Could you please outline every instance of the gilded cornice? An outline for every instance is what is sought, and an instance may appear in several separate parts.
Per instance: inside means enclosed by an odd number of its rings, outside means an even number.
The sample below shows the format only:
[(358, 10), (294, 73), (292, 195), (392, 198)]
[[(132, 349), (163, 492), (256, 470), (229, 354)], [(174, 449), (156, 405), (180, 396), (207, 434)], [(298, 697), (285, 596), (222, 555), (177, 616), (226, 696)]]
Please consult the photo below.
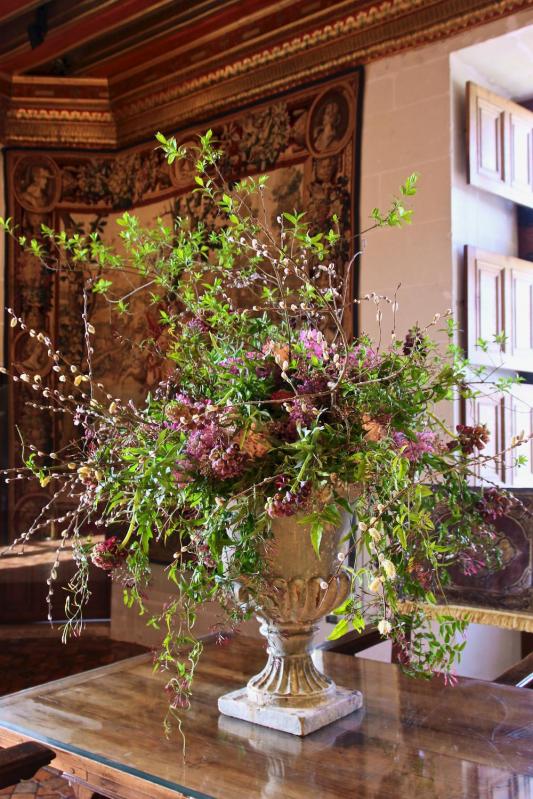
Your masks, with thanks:
[(0, 108), (3, 118), (0, 134), (4, 144), (30, 147), (49, 146), (96, 148), (116, 148), (133, 144), (151, 137), (155, 129), (176, 130), (273, 93), (285, 91), (309, 80), (327, 76), (337, 71), (427, 44), (532, 6), (531, 0), (433, 0), (386, 0), (355, 14), (251, 55), (211, 68), (203, 64), (208, 71), (191, 77), (182, 71), (151, 84), (143, 84), (140, 76), (134, 82), (137, 87), (114, 97), (105, 79), (75, 78), (41, 78), (0, 76)]
[[(457, 0), (436, 6), (424, 0), (392, 0), (379, 6), (283, 44), (189, 81), (175, 81), (160, 91), (142, 92), (115, 100), (114, 107), (122, 145), (133, 143), (156, 129), (184, 127), (194, 121), (205, 119), (247, 102), (255, 101), (266, 93), (282, 92), (310, 80), (325, 77), (344, 68), (369, 62), (434, 42), (531, 6), (531, 0), (501, 0), (473, 9), (471, 0)], [(407, 10), (412, 11), (415, 6), (419, 9), (417, 30), (412, 31), (413, 21), (404, 15)], [(446, 12), (450, 13), (451, 5), (457, 16), (442, 19)]]

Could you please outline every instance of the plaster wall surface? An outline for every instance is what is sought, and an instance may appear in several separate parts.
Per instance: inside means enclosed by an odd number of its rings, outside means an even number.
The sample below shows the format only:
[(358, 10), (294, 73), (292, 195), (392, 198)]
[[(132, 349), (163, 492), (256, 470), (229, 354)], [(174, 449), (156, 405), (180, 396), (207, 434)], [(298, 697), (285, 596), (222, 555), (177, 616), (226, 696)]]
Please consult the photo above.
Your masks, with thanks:
[[(531, 54), (515, 45), (527, 37), (523, 29), (533, 24), (533, 8), (523, 12), (468, 31), (446, 40), (372, 63), (367, 66), (362, 138), (361, 221), (362, 230), (370, 224), (369, 215), (373, 206), (385, 209), (405, 178), (414, 171), (420, 174), (418, 195), (412, 203), (415, 212), (412, 226), (399, 230), (376, 230), (363, 237), (361, 259), (360, 296), (372, 291), (392, 295), (400, 282), (397, 329), (400, 336), (416, 321), (422, 324), (430, 321), (435, 313), (451, 308), (457, 313), (462, 299), (462, 260), (464, 244), (470, 244), (511, 254), (516, 253), (516, 233), (513, 205), (507, 201), (466, 185), (465, 118), (465, 81), (472, 80), (507, 96), (513, 96), (517, 81), (510, 70), (509, 88), (502, 84), (501, 56), (511, 52), (515, 64), (518, 51), (523, 52), (524, 67), (531, 73)], [(377, 330), (375, 306), (363, 303), (360, 313), (360, 329), (373, 335)], [(500, 53), (499, 69), (492, 68), (496, 50)], [(390, 334), (390, 317), (385, 316), (384, 330)], [(467, 49), (486, 42), (486, 56), (481, 48)]]

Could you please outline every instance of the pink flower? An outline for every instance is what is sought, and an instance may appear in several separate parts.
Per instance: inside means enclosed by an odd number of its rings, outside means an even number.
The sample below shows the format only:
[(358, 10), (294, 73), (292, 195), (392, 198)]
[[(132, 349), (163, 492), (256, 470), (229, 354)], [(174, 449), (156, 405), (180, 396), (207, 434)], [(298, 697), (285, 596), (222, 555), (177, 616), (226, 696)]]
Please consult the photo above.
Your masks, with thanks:
[(306, 351), (308, 357), (314, 356), (320, 360), (322, 360), (328, 351), (328, 345), (323, 335), (320, 331), (312, 329), (300, 330), (299, 339)]
[(111, 571), (122, 565), (128, 554), (125, 550), (120, 548), (120, 539), (114, 536), (107, 539), (94, 545), (90, 555), (92, 563), (105, 571)]
[(209, 331), (209, 327), (200, 317), (194, 317), (187, 322), (187, 328), (193, 332), (201, 334), (205, 333)]
[(448, 673), (444, 672), (442, 675), (445, 687), (446, 686), (454, 687), (458, 684), (458, 679), (456, 675), (452, 673)]
[(402, 453), (406, 458), (412, 462), (416, 462), (425, 454), (437, 451), (437, 435), (428, 429), (419, 433), (415, 433), (415, 440), (408, 438), (404, 433), (397, 431), (392, 434), (392, 438), (395, 445), (398, 449), (402, 449)]
[(381, 358), (379, 354), (375, 352), (372, 348), (361, 345), (357, 345), (347, 356), (347, 366), (350, 371), (356, 371), (372, 369), (379, 365)]
[(482, 558), (474, 557), (472, 553), (465, 552), (460, 554), (460, 566), (465, 576), (475, 576), (485, 568), (485, 562)]
[(189, 437), (186, 447), (186, 451), (189, 456), (196, 461), (202, 461), (208, 458), (212, 450), (220, 446), (223, 441), (221, 431), (218, 425), (213, 422), (209, 423), (192, 431)]

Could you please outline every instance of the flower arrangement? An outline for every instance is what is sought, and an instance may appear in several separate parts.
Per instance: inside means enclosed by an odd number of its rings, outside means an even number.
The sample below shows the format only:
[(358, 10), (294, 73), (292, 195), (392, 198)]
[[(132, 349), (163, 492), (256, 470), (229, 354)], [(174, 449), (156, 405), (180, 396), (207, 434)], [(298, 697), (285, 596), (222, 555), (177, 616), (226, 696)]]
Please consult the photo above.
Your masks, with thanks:
[[(95, 234), (70, 236), (43, 227), (42, 240), (18, 240), (49, 268), (95, 268), (86, 290), (103, 294), (125, 314), (129, 297), (116, 297), (101, 271), (134, 270), (140, 282), (129, 294), (145, 290), (165, 329), (165, 351), (146, 341), (166, 364), (166, 377), (142, 405), (119, 399), (94, 378), (91, 363), (94, 329), (84, 308), (86, 358), (82, 364), (67, 363), (47, 335), (29, 329), (12, 310), (10, 320), (49, 352), (54, 382), (46, 385), (38, 375), (9, 373), (13, 380), (28, 383), (44, 406), (73, 416), (80, 436), (59, 453), (44, 453), (26, 445), (23, 466), (5, 479), (33, 478), (56, 487), (42, 514), (15, 544), (23, 543), (54, 520), (63, 542), (73, 539), (78, 572), (71, 582), (64, 635), (80, 634), (90, 562), (122, 582), (126, 603), (143, 605), (143, 594), (150, 575), (150, 542), (170, 542), (175, 554), (167, 573), (176, 595), (150, 624), (163, 628), (163, 645), (155, 660), (162, 669), (173, 669), (167, 687), (172, 708), (186, 707), (201, 646), (192, 630), (199, 605), (217, 599), (232, 626), (252, 613), (235, 600), (233, 582), (244, 577), (252, 594), (270, 590), (263, 559), (273, 518), (295, 516), (310, 528), (313, 545), (318, 553), (324, 526), (338, 521), (345, 510), (355, 519), (337, 563), (351, 580), (350, 596), (337, 611), (339, 619), (331, 638), (372, 623), (398, 643), (404, 666), (414, 673), (448, 672), (460, 655), (465, 623), (442, 614), (435, 633), (424, 615), (423, 604), (442, 598), (451, 567), (460, 564), (467, 572), (486, 567), (492, 557), (493, 523), (507, 510), (511, 499), (493, 485), (483, 492), (470, 486), (477, 468), (490, 458), (482, 452), (489, 437), (485, 428), (462, 425), (450, 432), (437, 413), (438, 402), (472, 396), (467, 364), (454, 341), (455, 325), (448, 311), (399, 338), (396, 334), (397, 299), (372, 294), (354, 299), (350, 293), (354, 260), (338, 265), (342, 231), (315, 232), (306, 223), (304, 213), (285, 213), (270, 224), (265, 203), (266, 177), (229, 182), (218, 168), (219, 155), (209, 132), (200, 139), (195, 157), (197, 190), (221, 223), (209, 229), (178, 218), (173, 226), (145, 229), (127, 212), (119, 219), (124, 255), (112, 251)], [(390, 316), (391, 338), (351, 337), (346, 318), (359, 302), (374, 305), (380, 332)], [(406, 202), (416, 191), (416, 175), (410, 176), (387, 212), (372, 211), (372, 227), (401, 226), (412, 221)], [(170, 163), (187, 154), (159, 133), (157, 138)], [(111, 536), (93, 545), (81, 533), (108, 529)], [(449, 340), (446, 349), (432, 341), (430, 331), (445, 329)], [(9, 218), (1, 223), (12, 236), (18, 236)], [(53, 513), (67, 497), (71, 509)], [(51, 262), (50, 250), (61, 251), (61, 261)], [(404, 599), (416, 600), (415, 610), (405, 610)]]

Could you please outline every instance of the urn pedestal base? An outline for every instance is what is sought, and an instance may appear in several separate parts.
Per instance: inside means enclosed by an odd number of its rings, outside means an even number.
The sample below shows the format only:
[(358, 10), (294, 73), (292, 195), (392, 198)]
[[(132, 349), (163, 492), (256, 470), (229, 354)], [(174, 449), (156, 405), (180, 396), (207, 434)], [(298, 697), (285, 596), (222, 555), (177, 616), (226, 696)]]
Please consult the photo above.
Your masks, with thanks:
[(350, 690), (338, 687), (326, 698), (309, 707), (283, 707), (272, 705), (260, 705), (249, 698), (248, 691), (246, 687), (221, 696), (218, 701), (218, 708), (221, 713), (232, 717), (274, 729), (300, 736), (304, 736), (336, 721), (361, 708), (363, 704), (363, 695), (358, 691)]
[(342, 604), (349, 594), (351, 583), (347, 573), (340, 568), (338, 555), (343, 541), (347, 541), (352, 522), (352, 515), (343, 510), (339, 526), (325, 524), (318, 554), (312, 545), (310, 525), (297, 515), (272, 519), (272, 538), (265, 547), (264, 555), (266, 567), (264, 584), (260, 592), (256, 590), (250, 595), (246, 581), (235, 582), (234, 590), (238, 603), (254, 610), (261, 623), (260, 633), (267, 639), (267, 662), (262, 670), (250, 679), (247, 686), (220, 697), (218, 707), (221, 714), (299, 736), (305, 736), (342, 718), (361, 708), (364, 700), (360, 692), (336, 686), (332, 679), (320, 671), (311, 654), (320, 619)]

